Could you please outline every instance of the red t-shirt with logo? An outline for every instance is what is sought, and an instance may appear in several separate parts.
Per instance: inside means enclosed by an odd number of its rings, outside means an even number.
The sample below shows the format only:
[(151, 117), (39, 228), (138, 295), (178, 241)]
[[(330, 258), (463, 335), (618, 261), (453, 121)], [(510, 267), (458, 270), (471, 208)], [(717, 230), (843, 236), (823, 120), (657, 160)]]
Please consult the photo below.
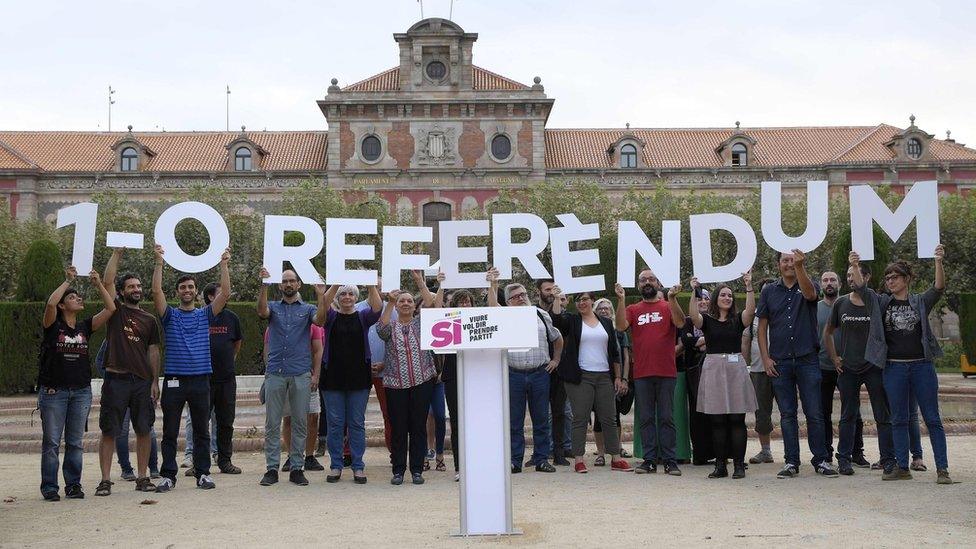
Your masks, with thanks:
[(633, 379), (653, 376), (666, 377), (677, 377), (675, 350), (677, 331), (672, 321), (670, 307), (666, 300), (662, 299), (655, 302), (647, 302), (643, 301), (627, 306), (626, 313), (631, 332), (634, 366)]

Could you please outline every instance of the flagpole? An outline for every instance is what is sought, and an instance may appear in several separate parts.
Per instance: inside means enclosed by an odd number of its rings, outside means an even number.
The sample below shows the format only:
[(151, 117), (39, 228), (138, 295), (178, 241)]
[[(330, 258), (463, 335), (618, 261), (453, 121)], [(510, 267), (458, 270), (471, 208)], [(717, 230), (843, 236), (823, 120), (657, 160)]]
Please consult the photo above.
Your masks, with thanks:
[(226, 87), (226, 112), (225, 131), (229, 131), (229, 101), (231, 92), (228, 84)]

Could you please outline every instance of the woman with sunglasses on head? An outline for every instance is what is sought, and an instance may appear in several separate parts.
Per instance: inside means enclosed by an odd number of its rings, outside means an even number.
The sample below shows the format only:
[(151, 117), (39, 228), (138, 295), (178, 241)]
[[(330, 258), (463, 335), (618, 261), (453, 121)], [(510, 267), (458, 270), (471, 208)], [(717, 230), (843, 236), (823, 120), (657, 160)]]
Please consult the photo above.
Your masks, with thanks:
[(69, 499), (84, 499), (84, 493), (80, 485), (83, 461), (83, 436), (92, 401), (90, 352), (89, 345), (91, 334), (101, 328), (116, 311), (116, 302), (102, 283), (97, 271), (92, 270), (89, 275), (91, 284), (100, 294), (105, 307), (100, 312), (82, 321), (78, 316), (85, 308), (84, 299), (71, 285), (77, 274), (74, 266), (67, 268), (64, 282), (54, 290), (46, 304), (42, 320), (43, 336), (38, 375), (38, 407), (40, 411), (43, 436), (41, 458), (41, 492), (46, 501), (60, 501), (58, 481), (58, 453), (63, 434), (65, 453), (62, 469), (65, 483), (65, 497)]
[[(553, 291), (556, 298), (553, 302), (552, 316), (554, 324), (565, 336), (565, 341), (559, 374), (565, 383), (567, 394), (573, 413), (572, 436), (572, 452), (575, 457), (575, 472), (586, 473), (587, 469), (584, 461), (587, 424), (591, 410), (596, 410), (598, 420), (606, 427), (615, 426), (616, 406), (616, 396), (628, 390), (622, 375), (616, 331), (611, 321), (596, 314), (593, 307), (594, 297), (593, 292), (580, 292), (575, 298), (577, 313), (564, 312), (560, 298), (561, 290), (556, 286)], [(620, 457), (621, 447), (619, 435), (614, 428), (603, 429), (606, 450), (611, 456), (611, 470), (626, 472), (633, 471), (633, 467), (625, 460)]]
[(742, 277), (746, 293), (745, 309), (739, 314), (736, 309), (734, 293), (729, 285), (720, 283), (711, 296), (711, 304), (706, 314), (702, 314), (698, 307), (698, 296), (693, 291), (689, 303), (689, 316), (694, 326), (702, 330), (705, 340), (705, 357), (702, 365), (696, 407), (697, 411), (707, 414), (711, 424), (712, 448), (716, 457), (714, 470), (707, 478), (723, 478), (728, 476), (727, 462), (730, 457), (733, 462), (733, 479), (745, 478), (745, 456), (747, 437), (745, 414), (757, 410), (757, 401), (747, 367), (741, 355), (741, 337), (745, 327), (752, 323), (756, 307), (754, 290), (751, 283), (751, 272), (745, 272)]
[(929, 324), (928, 315), (935, 307), (945, 290), (944, 247), (940, 243), (935, 250), (935, 279), (933, 287), (922, 294), (910, 293), (914, 275), (911, 265), (901, 259), (890, 264), (884, 270), (884, 281), (889, 294), (878, 294), (865, 285), (859, 266), (859, 255), (852, 251), (849, 256), (855, 288), (872, 315), (864, 359), (883, 369), (883, 382), (891, 410), (892, 434), (897, 468), (883, 475), (883, 480), (907, 480), (913, 478), (909, 468), (909, 437), (910, 397), (914, 396), (927, 426), (936, 464), (938, 484), (952, 484), (948, 469), (946, 436), (939, 412), (938, 393), (938, 381), (933, 362), (943, 353)]
[[(618, 393), (616, 400), (616, 429), (621, 442), (621, 450), (620, 454), (623, 459), (632, 457), (623, 446), (620, 416), (628, 414), (632, 408), (634, 400), (633, 391), (633, 380), (631, 376), (631, 345), (629, 334), (615, 329), (621, 360), (621, 379), (627, 386), (626, 392)], [(597, 447), (597, 457), (593, 464), (599, 466), (605, 465), (605, 440), (603, 432), (603, 427), (598, 418), (594, 417), (593, 429), (595, 442)], [(615, 310), (611, 301), (606, 298), (599, 298), (594, 304), (594, 310), (598, 316), (610, 320), (615, 326)]]

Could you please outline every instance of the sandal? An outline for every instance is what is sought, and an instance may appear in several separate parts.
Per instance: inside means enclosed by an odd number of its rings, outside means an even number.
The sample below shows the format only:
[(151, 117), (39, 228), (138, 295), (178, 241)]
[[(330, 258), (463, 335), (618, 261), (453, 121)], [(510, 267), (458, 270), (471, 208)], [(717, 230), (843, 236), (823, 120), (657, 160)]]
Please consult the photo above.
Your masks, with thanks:
[(927, 467), (921, 460), (915, 461), (913, 460), (912, 464), (910, 465), (910, 469), (914, 471), (924, 472), (927, 471)]
[(604, 466), (606, 465), (605, 456), (601, 455), (596, 458), (595, 457), (594, 464), (596, 466)]
[(111, 487), (114, 483), (107, 480), (102, 480), (98, 485), (95, 492), (95, 496), (107, 496), (111, 494)]
[(424, 462), (423, 469), (425, 471), (429, 471), (430, 469), (430, 465), (429, 460), (425, 460)]
[(446, 466), (443, 458), (436, 460), (436, 464), (435, 469), (437, 471), (442, 471), (440, 472), (446, 471)]

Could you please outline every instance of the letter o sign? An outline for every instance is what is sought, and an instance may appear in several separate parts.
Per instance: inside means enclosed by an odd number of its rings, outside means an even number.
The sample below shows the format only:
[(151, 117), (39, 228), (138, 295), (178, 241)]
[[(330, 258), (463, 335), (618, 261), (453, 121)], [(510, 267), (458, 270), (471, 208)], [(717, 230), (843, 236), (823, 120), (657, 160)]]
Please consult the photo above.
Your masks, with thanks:
[[(218, 212), (210, 206), (199, 202), (191, 201), (177, 204), (165, 210), (158, 219), (154, 231), (155, 242), (163, 246), (165, 262), (177, 270), (187, 273), (196, 273), (206, 271), (219, 263), (224, 250), (229, 246), (230, 236), (226, 224)], [(209, 236), (210, 246), (203, 254), (196, 256), (189, 255), (178, 244), (175, 234), (176, 225), (186, 219), (195, 219), (203, 224)]]

